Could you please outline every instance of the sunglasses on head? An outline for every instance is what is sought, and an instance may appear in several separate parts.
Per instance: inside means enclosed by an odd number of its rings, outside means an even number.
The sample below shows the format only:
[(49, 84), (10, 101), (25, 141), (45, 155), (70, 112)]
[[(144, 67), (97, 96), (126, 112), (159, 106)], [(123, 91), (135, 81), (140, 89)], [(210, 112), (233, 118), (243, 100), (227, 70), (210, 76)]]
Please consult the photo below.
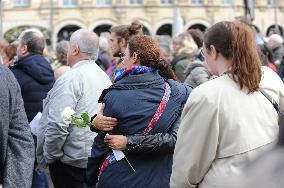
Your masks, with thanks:
[(123, 61), (125, 56), (125, 53), (121, 52), (118, 54), (118, 55), (121, 61)]

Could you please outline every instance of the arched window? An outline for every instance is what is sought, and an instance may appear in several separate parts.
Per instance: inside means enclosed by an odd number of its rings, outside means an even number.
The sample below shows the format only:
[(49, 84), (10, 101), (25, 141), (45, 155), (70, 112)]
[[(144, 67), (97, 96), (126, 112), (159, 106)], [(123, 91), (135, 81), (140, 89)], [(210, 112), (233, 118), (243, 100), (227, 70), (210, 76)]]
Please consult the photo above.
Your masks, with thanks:
[(278, 28), (277, 29), (276, 25), (272, 25), (269, 27), (268, 28), (266, 32), (266, 36), (270, 36), (272, 34), (281, 34), (279, 35), (283, 36), (283, 27), (279, 25), (278, 24)]
[(143, 31), (144, 35), (151, 35), (151, 34), (149, 30), (146, 26), (143, 25)]
[(110, 32), (110, 29), (112, 26), (108, 24), (102, 24), (104, 25), (100, 25), (96, 27), (95, 27), (93, 31), (94, 31), (99, 37), (101, 33), (106, 32)]
[(165, 24), (161, 26), (160, 26), (156, 33), (156, 35), (167, 35), (172, 36), (172, 24)]
[(57, 41), (66, 40), (70, 40), (70, 35), (71, 37), (72, 33), (79, 29), (80, 29), (80, 27), (76, 25), (69, 25), (65, 26), (62, 28), (61, 29), (58, 33), (57, 36)]
[(203, 32), (206, 32), (204, 31), (208, 28), (202, 24), (195, 24), (191, 26), (187, 29), (198, 29)]

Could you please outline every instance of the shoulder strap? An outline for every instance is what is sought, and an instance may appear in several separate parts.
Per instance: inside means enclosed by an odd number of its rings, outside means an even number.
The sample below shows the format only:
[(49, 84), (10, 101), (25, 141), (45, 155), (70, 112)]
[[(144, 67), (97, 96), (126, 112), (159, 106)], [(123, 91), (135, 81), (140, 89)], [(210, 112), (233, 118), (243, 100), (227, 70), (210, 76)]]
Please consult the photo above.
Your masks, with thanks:
[(262, 89), (260, 89), (260, 92), (270, 101), (277, 112), (279, 114), (280, 113), (278, 104), (277, 103), (269, 94)]
[(155, 127), (157, 121), (158, 121), (165, 110), (166, 106), (171, 94), (171, 90), (170, 86), (166, 81), (165, 83), (165, 91), (161, 101), (158, 107), (158, 108), (155, 113), (153, 118), (151, 120), (146, 128), (143, 132), (142, 135), (146, 136), (147, 135), (148, 135), (151, 130)]

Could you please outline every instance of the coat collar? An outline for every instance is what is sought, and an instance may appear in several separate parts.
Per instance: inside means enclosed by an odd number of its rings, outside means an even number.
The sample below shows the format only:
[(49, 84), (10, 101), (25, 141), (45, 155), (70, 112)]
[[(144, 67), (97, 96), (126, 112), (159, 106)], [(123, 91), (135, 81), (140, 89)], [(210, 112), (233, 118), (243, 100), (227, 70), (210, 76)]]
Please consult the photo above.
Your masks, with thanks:
[(96, 63), (95, 62), (94, 60), (84, 60), (80, 61), (72, 66), (72, 69), (82, 66), (86, 64), (92, 63)]

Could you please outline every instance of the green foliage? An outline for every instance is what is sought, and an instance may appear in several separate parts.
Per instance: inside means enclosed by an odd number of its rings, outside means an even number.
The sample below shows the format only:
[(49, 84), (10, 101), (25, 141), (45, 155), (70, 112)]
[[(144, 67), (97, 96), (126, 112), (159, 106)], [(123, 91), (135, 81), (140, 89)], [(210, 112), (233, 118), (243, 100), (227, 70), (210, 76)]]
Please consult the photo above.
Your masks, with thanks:
[(28, 26), (18, 26), (20, 27), (16, 27), (9, 30), (4, 34), (4, 38), (10, 43), (16, 40), (21, 33), (23, 31), (27, 29), (35, 28), (40, 30), (43, 34), (45, 38), (45, 39), (49, 39), (50, 41), (51, 35), (51, 34), (48, 29), (40, 27)]
[(87, 126), (90, 126), (88, 127), (92, 126), (92, 122), (90, 120), (90, 116), (86, 113), (82, 113), (80, 117), (72, 116), (72, 122), (71, 120), (72, 124), (73, 124), (77, 127), (79, 128), (83, 128)]

